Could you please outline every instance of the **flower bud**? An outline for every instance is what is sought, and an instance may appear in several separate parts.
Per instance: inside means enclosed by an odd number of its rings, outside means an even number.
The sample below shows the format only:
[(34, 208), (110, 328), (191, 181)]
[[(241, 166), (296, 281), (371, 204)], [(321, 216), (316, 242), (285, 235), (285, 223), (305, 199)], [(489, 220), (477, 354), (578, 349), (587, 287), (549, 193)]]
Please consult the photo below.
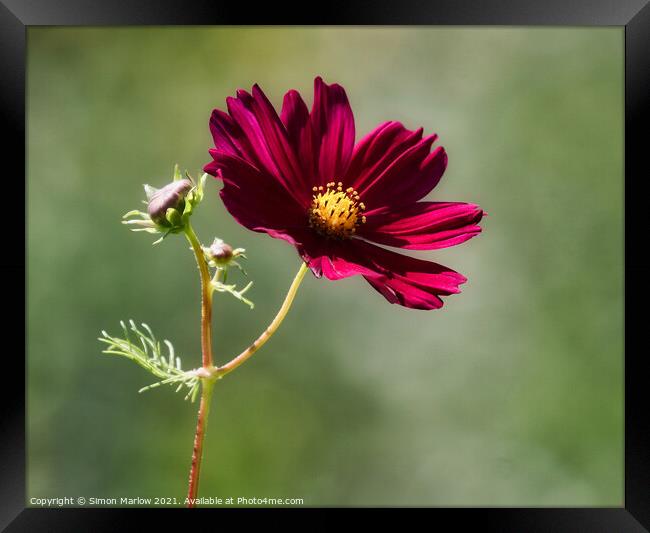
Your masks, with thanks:
[(185, 197), (193, 186), (192, 182), (188, 179), (182, 179), (173, 182), (160, 189), (156, 190), (152, 188), (147, 188), (148, 202), (148, 206), (147, 211), (152, 221), (162, 226), (170, 226), (170, 222), (167, 219), (167, 212), (170, 208), (176, 210), (178, 214), (182, 213), (185, 206)]
[(217, 238), (216, 237), (212, 244), (209, 248), (204, 248), (205, 253), (209, 261), (214, 262), (215, 265), (219, 265), (228, 264), (233, 257), (233, 248), (222, 240)]
[(224, 242), (220, 239), (215, 239), (210, 248), (210, 254), (214, 260), (218, 263), (227, 261), (232, 258), (232, 246)]
[[(174, 169), (173, 182), (159, 189), (146, 184), (144, 186), (146, 196), (147, 212), (132, 210), (126, 213), (121, 223), (132, 226), (132, 231), (143, 232), (163, 235), (152, 244), (158, 244), (169, 235), (187, 230), (190, 216), (203, 199), (206, 180), (208, 175), (204, 173), (196, 184), (186, 172), (187, 178), (182, 178), (179, 167), (175, 165)], [(234, 250), (232, 255), (236, 255), (238, 250)]]

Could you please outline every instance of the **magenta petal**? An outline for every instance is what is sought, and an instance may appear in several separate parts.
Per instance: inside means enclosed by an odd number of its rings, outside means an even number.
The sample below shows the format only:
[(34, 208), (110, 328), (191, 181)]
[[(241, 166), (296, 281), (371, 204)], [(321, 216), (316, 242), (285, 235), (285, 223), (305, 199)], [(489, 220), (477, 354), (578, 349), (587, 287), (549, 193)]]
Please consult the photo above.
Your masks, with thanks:
[(247, 139), (240, 128), (229, 115), (215, 108), (211, 115), (209, 124), (210, 130), (214, 140), (215, 146), (217, 149), (231, 155), (235, 155), (244, 158), (252, 151)]
[(253, 88), (254, 106), (259, 122), (280, 173), (287, 178), (287, 182), (293, 193), (299, 195), (308, 206), (311, 201), (310, 183), (303, 180), (303, 170), (285, 127), (269, 100), (257, 84)]
[(361, 241), (356, 239), (343, 241), (324, 240), (312, 232), (313, 238), (305, 240), (303, 245), (298, 247), (300, 254), (308, 264), (314, 274), (318, 277), (323, 275), (330, 280), (337, 280), (356, 275), (375, 275), (371, 265), (360, 250), (359, 245)]
[(285, 94), (281, 111), (281, 120), (285, 127), (290, 141), (296, 148), (299, 144), (302, 133), (309, 123), (309, 111), (305, 103), (299, 93), (294, 90), (290, 90)]
[(214, 160), (203, 168), (206, 172), (223, 179), (224, 185), (220, 195), (227, 209), (238, 222), (246, 227), (255, 231), (281, 230), (305, 227), (305, 212), (292, 196), (286, 191), (274, 177), (257, 169), (241, 158), (215, 150), (210, 150)]
[(397, 279), (377, 278), (364, 276), (370, 285), (381, 294), (392, 304), (398, 304), (411, 309), (427, 310), (438, 309), (443, 306), (443, 302), (441, 298), (434, 293), (426, 291)]
[(314, 100), (310, 118), (315, 148), (318, 153), (318, 161), (319, 179), (321, 184), (331, 181), (337, 181), (343, 177), (351, 159), (355, 137), (355, 130), (353, 114), (344, 89), (338, 84), (326, 85), (321, 78), (317, 77), (314, 82)]
[[(264, 158), (269, 159), (268, 150), (266, 150), (265, 145), (261, 145), (254, 139), (251, 143), (250, 133), (245, 132), (238, 122), (229, 115), (218, 109), (214, 109), (211, 115), (210, 122), (210, 128), (215, 144), (215, 150), (210, 150), (211, 155), (215, 151), (239, 157), (243, 159), (253, 166), (267, 172), (275, 167)], [(255, 129), (255, 126), (251, 126), (246, 130)], [(237, 101), (229, 97), (227, 100)]]
[(361, 226), (359, 235), (380, 244), (415, 250), (437, 249), (456, 245), (466, 241), (481, 232), (481, 227), (477, 225), (484, 213), (477, 205), (464, 203), (442, 202), (420, 202), (382, 214), (368, 215), (367, 223)]
[(440, 297), (460, 292), (459, 285), (466, 281), (465, 277), (446, 267), (438, 264), (395, 253), (357, 239), (339, 242), (326, 241), (315, 239), (298, 247), (301, 255), (317, 277), (324, 275), (327, 279), (336, 280), (355, 275), (363, 275), (368, 282), (390, 302), (417, 309), (435, 309), (441, 307), (443, 303)]
[(362, 190), (357, 190), (368, 209), (368, 213), (386, 207), (397, 207), (411, 204), (416, 202), (425, 196), (437, 185), (447, 166), (447, 155), (442, 147), (437, 147), (430, 153), (432, 143), (436, 140), (435, 134), (423, 139), (400, 154), (387, 168)]
[(227, 104), (230, 115), (243, 134), (245, 140), (241, 144), (243, 148), (242, 157), (259, 169), (264, 170), (278, 180), (290, 194), (299, 199), (303, 204), (307, 204), (311, 197), (307, 192), (302, 179), (302, 171), (292, 147), (289, 142), (285, 128), (274, 109), (260, 88), (256, 84), (253, 88), (252, 95), (240, 89), (237, 93), (237, 98), (227, 98)]
[(360, 241), (359, 252), (366, 256), (376, 274), (364, 276), (368, 282), (390, 302), (417, 309), (435, 309), (443, 306), (440, 296), (454, 294), (460, 292), (459, 286), (466, 281), (465, 277), (445, 266), (389, 251), (371, 244)]
[(358, 142), (354, 149), (353, 156), (344, 181), (346, 185), (351, 186), (358, 191), (363, 191), (381, 175), (398, 156), (421, 140), (422, 136), (422, 129), (415, 131), (406, 130), (400, 122), (384, 122)]
[(350, 246), (333, 253), (325, 257), (321, 264), (323, 274), (330, 280), (337, 280), (356, 275), (370, 275), (374, 274), (370, 267), (363, 264), (365, 261), (361, 255), (356, 253), (351, 241)]
[(287, 132), (288, 140), (297, 156), (303, 175), (303, 181), (310, 191), (312, 186), (317, 184), (318, 170), (315, 163), (315, 150), (309, 112), (307, 107), (299, 93), (294, 90), (290, 90), (285, 94), (281, 112), (281, 119)]

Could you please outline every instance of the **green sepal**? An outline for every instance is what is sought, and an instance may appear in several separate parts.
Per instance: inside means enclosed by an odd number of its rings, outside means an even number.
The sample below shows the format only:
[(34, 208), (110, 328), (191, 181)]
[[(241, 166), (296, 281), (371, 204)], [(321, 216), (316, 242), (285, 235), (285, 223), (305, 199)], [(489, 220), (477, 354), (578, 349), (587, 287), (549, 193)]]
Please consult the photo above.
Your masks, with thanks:
[(145, 203), (145, 206), (151, 198), (159, 189), (156, 188), (147, 184), (144, 184), (144, 188), (146, 197), (147, 197), (147, 201), (143, 202)]
[(173, 208), (168, 208), (165, 216), (166, 220), (170, 223), (171, 227), (170, 229), (173, 230), (177, 228), (182, 228), (183, 224), (180, 214), (177, 209)]
[(183, 177), (180, 171), (180, 168), (178, 164), (176, 163), (174, 166), (173, 177), (173, 181), (178, 181), (182, 179)]

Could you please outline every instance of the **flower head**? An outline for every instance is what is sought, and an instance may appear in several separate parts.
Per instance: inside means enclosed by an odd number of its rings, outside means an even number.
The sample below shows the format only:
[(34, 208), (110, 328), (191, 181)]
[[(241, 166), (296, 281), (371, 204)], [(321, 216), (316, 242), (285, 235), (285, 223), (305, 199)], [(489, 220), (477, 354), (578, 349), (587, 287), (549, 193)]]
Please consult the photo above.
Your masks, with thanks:
[(422, 129), (411, 131), (398, 122), (384, 122), (355, 144), (354, 118), (344, 89), (338, 84), (327, 85), (319, 76), (315, 81), (313, 106), (310, 112), (298, 92), (291, 90), (285, 95), (280, 117), (259, 87), (255, 85), (251, 93), (241, 90), (226, 100), (228, 113), (215, 109), (209, 121), (215, 147), (209, 151), (214, 160), (204, 167), (204, 171), (224, 181), (220, 195), (227, 209), (238, 222), (248, 228), (291, 242), (316, 276), (336, 280), (360, 274), (390, 302), (417, 309), (434, 309), (444, 305), (440, 297), (460, 292), (459, 287), (467, 279), (447, 267), (394, 252), (376, 244), (412, 250), (431, 250), (459, 244), (478, 234), (483, 211), (476, 205), (467, 203), (419, 201), (437, 185), (447, 165), (447, 155), (441, 146), (431, 149), (437, 135), (422, 137)]

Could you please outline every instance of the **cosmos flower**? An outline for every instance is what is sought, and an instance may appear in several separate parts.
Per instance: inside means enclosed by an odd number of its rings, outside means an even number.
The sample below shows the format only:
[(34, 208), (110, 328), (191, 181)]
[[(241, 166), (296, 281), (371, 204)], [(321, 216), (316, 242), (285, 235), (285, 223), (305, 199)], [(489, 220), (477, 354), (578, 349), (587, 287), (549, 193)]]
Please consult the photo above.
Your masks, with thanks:
[(467, 281), (464, 276), (444, 266), (388, 250), (384, 246), (415, 250), (431, 250), (457, 245), (478, 234), (483, 211), (476, 205), (467, 203), (421, 201), (439, 182), (447, 165), (447, 155), (442, 147), (431, 148), (438, 135), (422, 136), (422, 128), (412, 132), (398, 122), (384, 122), (355, 144), (354, 118), (344, 89), (338, 84), (327, 85), (319, 76), (315, 79), (313, 107), (310, 112), (297, 90), (286, 92), (280, 117), (258, 85), (254, 85), (251, 94), (242, 90), (226, 100), (228, 113), (215, 108), (210, 119), (210, 128), (216, 148), (209, 150), (213, 160), (203, 168), (206, 172), (224, 181), (220, 196), (231, 215), (246, 228), (291, 242), (315, 276), (336, 280), (360, 274), (390, 302), (417, 309), (435, 309), (444, 305), (440, 297), (460, 292), (459, 285)]

